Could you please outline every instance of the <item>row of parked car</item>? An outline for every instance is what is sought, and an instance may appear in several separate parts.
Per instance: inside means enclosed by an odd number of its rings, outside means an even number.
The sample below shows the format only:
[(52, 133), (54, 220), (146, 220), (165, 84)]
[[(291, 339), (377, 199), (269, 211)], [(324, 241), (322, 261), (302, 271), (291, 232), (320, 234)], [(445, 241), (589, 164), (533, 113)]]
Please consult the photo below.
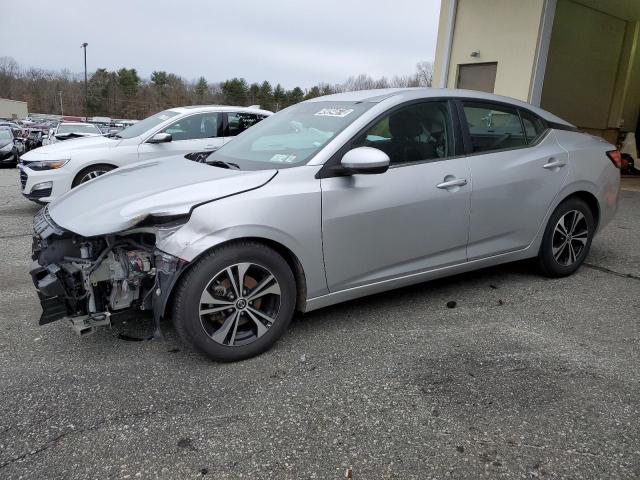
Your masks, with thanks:
[(48, 203), (75, 187), (114, 169), (134, 162), (176, 155), (191, 155), (195, 161), (204, 161), (210, 153), (216, 150), (239, 133), (273, 113), (256, 107), (199, 106), (173, 108), (153, 115), (125, 129), (102, 134), (94, 124), (73, 122), (59, 123), (43, 142), (43, 146), (21, 155), (19, 162), (21, 190), (25, 197), (39, 203)]
[[(99, 125), (74, 121), (64, 122), (55, 121), (45, 122), (25, 122), (17, 123), (9, 121), (0, 121), (0, 164), (17, 164), (21, 155), (29, 151), (42, 146), (75, 138), (103, 135), (108, 132), (102, 130)], [(119, 129), (110, 131), (111, 134), (118, 133)]]

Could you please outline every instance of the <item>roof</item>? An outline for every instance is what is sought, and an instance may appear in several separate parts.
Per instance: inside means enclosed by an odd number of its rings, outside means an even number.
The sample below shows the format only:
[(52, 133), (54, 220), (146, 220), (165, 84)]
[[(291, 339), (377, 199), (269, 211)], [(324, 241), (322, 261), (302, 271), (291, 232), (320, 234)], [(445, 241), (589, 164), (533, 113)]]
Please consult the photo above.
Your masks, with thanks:
[(196, 112), (209, 112), (213, 111), (226, 112), (233, 111), (255, 113), (267, 115), (271, 115), (273, 112), (252, 107), (246, 107), (222, 105), (194, 105), (190, 106), (186, 106), (170, 108), (168, 110), (174, 111), (179, 113)]
[(338, 101), (361, 102), (367, 102), (378, 103), (391, 98), (395, 99), (395, 103), (400, 103), (405, 100), (411, 100), (423, 98), (438, 98), (447, 97), (467, 98), (508, 103), (514, 106), (528, 109), (548, 121), (570, 125), (570, 123), (553, 114), (533, 105), (517, 99), (479, 91), (456, 89), (432, 88), (387, 88), (383, 89), (375, 89), (345, 92), (314, 98), (306, 101), (310, 102)]

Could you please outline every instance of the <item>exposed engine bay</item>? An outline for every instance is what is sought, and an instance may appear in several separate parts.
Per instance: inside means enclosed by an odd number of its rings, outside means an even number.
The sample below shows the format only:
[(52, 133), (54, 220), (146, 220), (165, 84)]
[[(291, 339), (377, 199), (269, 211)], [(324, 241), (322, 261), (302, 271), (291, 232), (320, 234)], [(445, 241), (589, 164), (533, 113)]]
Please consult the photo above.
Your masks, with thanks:
[(145, 312), (153, 313), (156, 327), (156, 335), (159, 335), (159, 322), (165, 307), (169, 292), (186, 263), (155, 248), (156, 237), (171, 229), (171, 225), (162, 227), (154, 226), (142, 226), (122, 233), (89, 238), (85, 238), (63, 229), (54, 223), (45, 207), (35, 216), (32, 254), (33, 262), (30, 272), (38, 291), (43, 311), (40, 321), (41, 325), (65, 318), (69, 320), (73, 329), (80, 335), (92, 334), (98, 327), (111, 325), (112, 317), (127, 314)]

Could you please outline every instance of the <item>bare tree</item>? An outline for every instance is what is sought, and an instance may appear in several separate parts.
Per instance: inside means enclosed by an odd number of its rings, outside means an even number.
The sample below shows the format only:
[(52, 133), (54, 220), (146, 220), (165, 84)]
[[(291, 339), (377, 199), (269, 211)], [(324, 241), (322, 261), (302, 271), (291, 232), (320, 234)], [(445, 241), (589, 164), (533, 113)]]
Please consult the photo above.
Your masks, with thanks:
[(418, 81), (420, 86), (427, 87), (432, 87), (433, 81), (434, 66), (433, 62), (429, 61), (421, 61), (416, 64), (417, 74)]

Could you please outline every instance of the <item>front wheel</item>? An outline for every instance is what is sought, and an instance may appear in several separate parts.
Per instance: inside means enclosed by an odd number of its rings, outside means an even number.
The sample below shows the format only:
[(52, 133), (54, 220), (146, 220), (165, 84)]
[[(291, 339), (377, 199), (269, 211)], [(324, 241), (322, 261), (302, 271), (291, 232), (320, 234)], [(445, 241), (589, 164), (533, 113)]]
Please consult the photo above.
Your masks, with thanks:
[(293, 315), (296, 297), (296, 286), (293, 274), (287, 262), (275, 251), (259, 243), (245, 242), (221, 247), (203, 257), (186, 272), (177, 289), (174, 305), (173, 317), (177, 332), (184, 342), (194, 347), (212, 360), (226, 362), (240, 360), (255, 356), (269, 349), (285, 332)]
[(85, 183), (114, 169), (115, 167), (110, 165), (102, 164), (96, 164), (83, 169), (77, 174), (72, 183), (72, 189), (81, 184)]
[(545, 275), (552, 277), (560, 277), (569, 275), (575, 272), (584, 261), (589, 251), (595, 231), (595, 223), (591, 209), (584, 201), (578, 198), (570, 198), (561, 203), (550, 217), (544, 235), (538, 258), (538, 264)]

